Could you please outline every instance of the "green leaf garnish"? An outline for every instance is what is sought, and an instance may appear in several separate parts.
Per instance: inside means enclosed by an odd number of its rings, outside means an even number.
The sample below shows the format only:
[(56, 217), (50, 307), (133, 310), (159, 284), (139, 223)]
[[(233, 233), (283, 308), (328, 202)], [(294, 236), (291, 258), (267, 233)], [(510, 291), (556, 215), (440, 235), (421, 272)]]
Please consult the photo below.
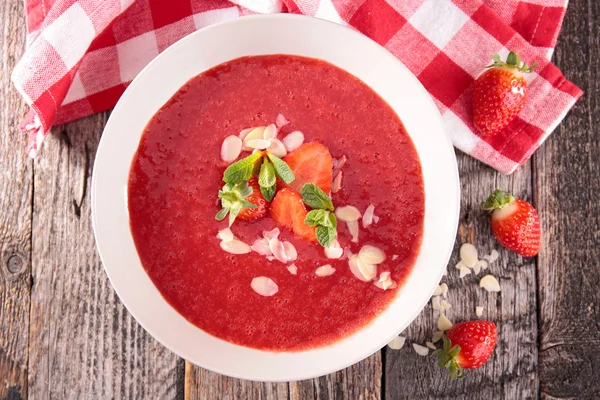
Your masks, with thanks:
[(312, 226), (324, 225), (325, 226), (330, 225), (330, 221), (328, 215), (329, 211), (324, 210), (320, 209), (315, 209), (317, 210), (312, 210), (308, 212), (306, 216), (304, 221), (307, 225)]
[(287, 164), (283, 160), (276, 156), (270, 153), (267, 153), (267, 156), (272, 163), (275, 171), (278, 177), (283, 180), (287, 184), (288, 184), (295, 180), (295, 175)]
[(270, 187), (264, 187), (260, 186), (260, 189), (261, 193), (266, 200), (270, 202), (273, 199), (276, 192), (276, 185), (274, 185)]
[(336, 229), (331, 227), (327, 227), (322, 225), (318, 225), (316, 229), (316, 235), (319, 242), (322, 246), (326, 248), (330, 246), (336, 236)]
[(256, 152), (247, 157), (232, 164), (225, 170), (223, 177), (223, 181), (229, 184), (238, 184), (246, 181), (254, 175), (256, 169), (260, 164), (257, 162), (262, 159), (262, 152)]
[(269, 188), (275, 185), (276, 181), (276, 176), (274, 167), (272, 163), (267, 160), (264, 160), (260, 168), (260, 172), (258, 180), (259, 186), (262, 187)]
[(330, 197), (325, 193), (315, 184), (310, 183), (304, 185), (301, 189), (301, 196), (304, 202), (309, 206), (314, 209), (323, 209), (333, 211), (334, 207)]
[(229, 213), (229, 226), (232, 225), (240, 211), (245, 208), (258, 208), (258, 206), (247, 200), (245, 198), (253, 192), (253, 188), (249, 186), (247, 181), (244, 181), (236, 185), (228, 183), (218, 192), (218, 196), (221, 200), (222, 209), (216, 214), (215, 219), (221, 222)]

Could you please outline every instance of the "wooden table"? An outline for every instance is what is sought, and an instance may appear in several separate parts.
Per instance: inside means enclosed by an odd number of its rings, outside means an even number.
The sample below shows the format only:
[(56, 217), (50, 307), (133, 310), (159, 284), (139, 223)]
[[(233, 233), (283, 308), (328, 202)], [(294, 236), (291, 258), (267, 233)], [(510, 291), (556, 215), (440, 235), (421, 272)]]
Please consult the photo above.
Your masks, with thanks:
[[(55, 128), (40, 157), (34, 161), (24, 154), (25, 138), (18, 130), (19, 121), (27, 107), (10, 84), (9, 75), (24, 49), (25, 29), (21, 0), (0, 1), (1, 84), (0, 146), (0, 399), (42, 398), (219, 399), (411, 399), (434, 398), (488, 399), (501, 398), (600, 398), (600, 132), (600, 0), (572, 0), (553, 61), (587, 93), (532, 159), (511, 176), (504, 176), (462, 153), (457, 154), (462, 184), (462, 211), (456, 247), (467, 240), (486, 253), (498, 246), (491, 235), (488, 219), (478, 205), (494, 187), (502, 188), (534, 203), (541, 215), (544, 247), (537, 258), (526, 259), (500, 248), (500, 260), (490, 268), (501, 282), (502, 292), (490, 295), (478, 288), (475, 276), (459, 279), (455, 269), (449, 273), (449, 318), (455, 322), (474, 317), (474, 306), (483, 305), (485, 317), (498, 323), (499, 343), (491, 361), (462, 380), (450, 383), (430, 358), (419, 357), (409, 345), (399, 351), (385, 349), (346, 370), (314, 380), (278, 384), (254, 383), (228, 378), (195, 366), (172, 354), (145, 332), (126, 310), (111, 287), (96, 252), (90, 218), (90, 184), (95, 152), (108, 112)], [(429, 304), (405, 332), (411, 342), (424, 343), (434, 329), (437, 316)], [(456, 250), (450, 264), (456, 263)]]

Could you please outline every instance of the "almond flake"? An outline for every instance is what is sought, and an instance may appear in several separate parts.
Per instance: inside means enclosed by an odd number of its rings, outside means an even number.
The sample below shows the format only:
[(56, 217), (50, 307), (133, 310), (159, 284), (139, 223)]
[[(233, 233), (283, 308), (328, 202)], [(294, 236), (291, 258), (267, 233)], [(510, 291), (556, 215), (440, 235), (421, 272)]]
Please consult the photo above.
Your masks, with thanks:
[(334, 193), (338, 193), (341, 188), (342, 183), (343, 171), (339, 171), (335, 176), (333, 179), (332, 183), (331, 192)]
[(397, 336), (388, 343), (388, 346), (390, 349), (397, 350), (401, 349), (404, 346), (406, 338), (402, 336)]
[(476, 306), (475, 311), (475, 313), (477, 317), (481, 317), (483, 314), (483, 307), (481, 306)]
[(446, 298), (448, 293), (448, 285), (445, 283), (443, 283), (440, 285), (441, 289), (442, 293), (441, 293), (444, 298)]
[(500, 285), (497, 279), (492, 275), (485, 275), (480, 281), (479, 286), (489, 292), (500, 292)]
[(270, 240), (269, 241), (269, 247), (274, 257), (279, 261), (283, 263), (287, 263), (288, 259), (287, 260), (287, 255), (285, 251), (283, 243), (277, 239), (272, 239)]
[(245, 146), (247, 141), (255, 139), (264, 139), (264, 132), (266, 128), (265, 126), (261, 126), (261, 127), (252, 128), (251, 132), (246, 133), (245, 137), (243, 138), (242, 139)]
[(391, 258), (392, 260), (393, 261), (394, 261), (399, 258), (399, 256), (395, 254), (394, 255), (393, 254)]
[(224, 241), (230, 241), (234, 239), (235, 238), (232, 232), (229, 227), (228, 227), (219, 231), (217, 237), (218, 238)]
[(359, 231), (359, 226), (358, 221), (354, 220), (356, 221), (350, 221), (346, 222), (347, 226), (352, 238), (351, 241), (355, 243), (358, 243)]
[(276, 118), (276, 126), (280, 128), (290, 123), (290, 121), (286, 119), (286, 117), (282, 114), (278, 114)]
[(327, 258), (332, 259), (338, 259), (342, 257), (344, 251), (341, 247), (337, 239), (334, 239), (330, 245), (330, 246), (324, 249), (325, 255), (326, 253)]
[(296, 264), (292, 264), (286, 268), (292, 275), (297, 275), (298, 268), (294, 265)]
[(383, 290), (392, 289), (396, 288), (397, 284), (391, 279), (391, 272), (387, 271), (380, 273), (379, 281), (375, 282), (375, 286)]
[(334, 168), (337, 170), (339, 170), (344, 167), (348, 159), (346, 155), (342, 155), (339, 159), (335, 159), (334, 162)]
[(372, 264), (376, 265), (381, 263), (385, 261), (386, 257), (385, 253), (380, 249), (374, 246), (370, 245), (366, 245), (361, 248), (359, 252), (359, 256), (364, 263), (368, 264)]
[(361, 213), (357, 208), (353, 206), (348, 205), (336, 208), (335, 213), (336, 217), (341, 220), (347, 222), (357, 221), (361, 217)]
[(249, 148), (252, 149), (257, 149), (262, 150), (266, 149), (271, 145), (271, 141), (266, 139), (250, 139), (252, 140), (248, 140), (244, 141), (244, 145)]
[(256, 128), (247, 128), (240, 131), (239, 136), (239, 137), (242, 141), (247, 137), (249, 133), (253, 131)]
[(468, 268), (464, 266), (462, 266), (459, 268), (460, 272), (460, 276), (458, 277), (462, 278), (469, 274), (471, 274), (471, 270)]
[(450, 304), (445, 300), (441, 300), (440, 305), (442, 310), (445, 311), (451, 308), (451, 304)]
[(266, 256), (272, 256), (272, 253), (270, 249), (269, 242), (268, 240), (264, 238), (260, 238), (255, 241), (251, 247), (252, 250), (261, 255)]
[(350, 255), (348, 261), (349, 267), (352, 273), (360, 280), (366, 282), (373, 278), (366, 278), (361, 271), (361, 268), (359, 268), (359, 264), (364, 264), (357, 255)]
[(373, 216), (373, 221), (374, 223), (378, 223), (380, 219), (380, 217), (376, 215)]
[(234, 238), (233, 240), (225, 241), (220, 241), (220, 247), (225, 251), (231, 254), (246, 254), (251, 252), (251, 247), (245, 243), (239, 240)]
[(432, 308), (439, 311), (442, 310), (440, 298), (439, 296), (436, 296), (432, 298)]
[(428, 342), (425, 343), (427, 348), (434, 350), (438, 349), (437, 348), (434, 344), (434, 343), (428, 341)]
[(423, 357), (428, 355), (429, 354), (429, 350), (427, 347), (419, 345), (415, 343), (412, 344), (414, 350), (418, 355), (423, 356)]
[(334, 274), (336, 270), (336, 269), (331, 266), (329, 263), (318, 268), (315, 272), (315, 274), (319, 277), (326, 277)]
[(266, 277), (262, 276), (260, 277), (256, 277), (252, 279), (251, 286), (254, 291), (260, 295), (268, 297), (268, 296), (272, 296), (278, 292), (278, 286), (274, 281)]
[(431, 295), (434, 296), (440, 296), (442, 293), (442, 289), (440, 285), (438, 285), (435, 290), (433, 294)]
[(283, 243), (284, 249), (286, 253), (288, 261), (293, 261), (297, 260), (298, 256), (297, 251), (293, 244), (292, 243), (288, 241), (284, 241)]
[(453, 325), (450, 321), (445, 315), (446, 314), (440, 314), (438, 321), (438, 329), (441, 331), (446, 331), (450, 329)]
[(499, 253), (498, 251), (494, 249), (489, 256), (488, 261), (490, 264), (495, 261), (499, 258)]
[(302, 145), (304, 141), (304, 136), (302, 132), (298, 131), (294, 131), (285, 136), (282, 140), (282, 142), (288, 152), (290, 152), (294, 150)]
[(268, 240), (270, 240), (278, 238), (280, 231), (278, 227), (276, 227), (270, 231), (263, 231), (263, 237), (267, 239)]
[(287, 151), (285, 147), (281, 141), (277, 139), (269, 139), (271, 143), (267, 150), (269, 152), (277, 157), (282, 158), (286, 156), (287, 155)]
[(231, 136), (226, 137), (223, 142), (221, 148), (221, 159), (226, 162), (230, 163), (237, 159), (241, 152), (242, 148), (242, 141), (239, 137), (234, 135), (229, 135)]
[(461, 261), (459, 261), (455, 266), (456, 269), (461, 269), (461, 267), (466, 267), (466, 265)]
[(263, 139), (273, 139), (277, 138), (278, 130), (275, 124), (269, 124), (265, 129), (263, 133)]
[(440, 339), (441, 340), (444, 334), (444, 332), (440, 331), (435, 331), (432, 336), (432, 341), (433, 343), (437, 343)]
[(373, 204), (370, 204), (365, 211), (362, 218), (362, 224), (363, 228), (366, 228), (370, 226), (373, 222), (374, 210), (375, 208)]
[(472, 244), (468, 243), (464, 243), (460, 249), (460, 256), (462, 263), (471, 269), (477, 263), (478, 259), (478, 255), (476, 247)]
[(480, 273), (481, 271), (482, 270), (487, 268), (487, 262), (484, 260), (478, 260), (474, 267), (473, 266), (473, 271), (476, 275)]

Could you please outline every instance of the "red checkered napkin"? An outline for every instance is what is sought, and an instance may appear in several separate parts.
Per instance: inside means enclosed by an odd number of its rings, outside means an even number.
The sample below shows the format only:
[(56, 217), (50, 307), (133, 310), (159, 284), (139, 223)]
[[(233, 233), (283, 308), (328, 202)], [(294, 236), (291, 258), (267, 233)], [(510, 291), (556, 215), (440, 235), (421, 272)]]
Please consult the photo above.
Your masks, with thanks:
[[(508, 175), (525, 162), (560, 122), (582, 94), (549, 60), (555, 46), (568, 0), (232, 0), (136, 0), (26, 0), (28, 28), (27, 50), (13, 72), (12, 81), (31, 107), (22, 127), (30, 134), (29, 154), (35, 157), (50, 126), (76, 119), (111, 108), (137, 73), (154, 57), (181, 37), (213, 23), (255, 13), (293, 12), (324, 18), (359, 30), (389, 50), (415, 74), (433, 97), (442, 115), (446, 129), (456, 147)], [(494, 51), (506, 56), (509, 49), (518, 52), (529, 64), (538, 63), (535, 73), (529, 75), (529, 98), (518, 118), (499, 134), (491, 138), (482, 138), (475, 134), (471, 120), (471, 92), (474, 79), (490, 62)]]

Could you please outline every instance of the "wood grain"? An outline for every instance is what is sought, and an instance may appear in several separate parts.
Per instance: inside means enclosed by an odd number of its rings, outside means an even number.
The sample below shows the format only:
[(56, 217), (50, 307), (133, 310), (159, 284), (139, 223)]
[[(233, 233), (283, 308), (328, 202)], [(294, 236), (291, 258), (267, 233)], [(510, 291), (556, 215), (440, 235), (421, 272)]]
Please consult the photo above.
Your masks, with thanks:
[(33, 230), (32, 274), (34, 283), (31, 294), (31, 305), (29, 347), (29, 398), (95, 398), (174, 399), (183, 388), (177, 379), (178, 358), (152, 339), (126, 310), (115, 294), (102, 267), (96, 251), (91, 225), (90, 198), (91, 171), (99, 138), (107, 118), (107, 114), (100, 114), (54, 129), (54, 134), (46, 141), (43, 157), (36, 158)]
[(600, 351), (600, 233), (600, 136), (598, 132), (600, 121), (600, 2), (577, 0), (571, 2), (554, 60), (567, 76), (585, 91), (584, 96), (545, 145), (539, 149), (534, 158), (536, 172), (534, 176), (535, 198), (542, 221), (544, 251), (540, 253), (538, 270), (540, 293), (540, 369), (541, 391), (544, 398), (600, 398), (600, 370), (598, 366)]
[[(483, 318), (493, 321), (497, 324), (499, 338), (495, 353), (491, 360), (478, 370), (468, 371), (466, 378), (455, 382), (450, 382), (444, 371), (438, 369), (432, 357), (421, 357), (414, 352), (411, 343), (423, 345), (437, 328), (439, 313), (427, 305), (420, 315), (403, 334), (408, 338), (405, 346), (398, 351), (385, 349), (385, 398), (389, 400), (439, 398), (482, 399), (488, 400), (493, 398), (522, 399), (537, 398), (538, 389), (537, 376), (536, 269), (534, 259), (525, 259), (499, 247), (491, 234), (489, 217), (479, 205), (495, 187), (510, 191), (527, 200), (531, 199), (531, 167), (528, 163), (510, 177), (503, 176), (462, 153), (457, 152), (462, 187), (461, 216), (458, 237), (445, 280), (449, 286), (448, 302), (453, 306), (445, 315), (454, 323), (476, 318), (475, 306), (484, 306)], [(473, 243), (482, 254), (489, 254), (494, 248), (500, 251), (500, 259), (477, 277), (472, 274), (460, 279), (454, 266), (458, 261), (458, 249), (463, 242)], [(489, 293), (478, 287), (479, 279), (488, 272), (497, 277), (503, 290), (499, 293)]]
[(25, 29), (22, 19), (22, 1), (10, 0), (0, 5), (0, 192), (0, 399), (8, 398), (13, 399), (27, 398), (28, 332), (29, 324), (31, 252), (31, 226), (33, 183), (33, 164), (23, 150), (27, 140), (18, 128), (20, 120), (26, 109), (25, 103), (10, 84), (10, 74), (24, 47)]

